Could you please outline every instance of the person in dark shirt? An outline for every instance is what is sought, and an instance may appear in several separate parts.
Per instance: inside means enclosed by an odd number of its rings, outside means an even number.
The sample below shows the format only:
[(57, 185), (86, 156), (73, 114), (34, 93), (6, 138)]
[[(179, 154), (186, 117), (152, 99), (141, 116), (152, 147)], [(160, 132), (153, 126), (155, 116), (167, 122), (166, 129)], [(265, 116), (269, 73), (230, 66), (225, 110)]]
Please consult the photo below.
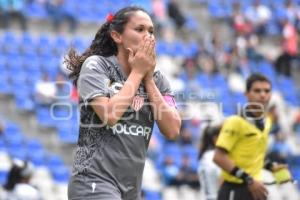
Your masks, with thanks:
[(180, 29), (183, 27), (186, 21), (186, 20), (183, 14), (179, 8), (179, 6), (176, 0), (170, 0), (167, 7), (168, 14), (170, 18), (174, 21), (177, 28)]

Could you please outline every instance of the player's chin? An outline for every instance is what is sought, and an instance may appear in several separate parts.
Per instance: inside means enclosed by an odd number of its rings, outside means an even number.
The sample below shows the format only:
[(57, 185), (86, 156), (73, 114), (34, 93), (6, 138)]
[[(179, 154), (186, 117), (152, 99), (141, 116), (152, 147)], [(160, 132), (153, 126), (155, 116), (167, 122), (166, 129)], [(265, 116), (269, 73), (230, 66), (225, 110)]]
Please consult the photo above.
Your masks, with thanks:
[(257, 104), (258, 102), (259, 106), (265, 107), (269, 104), (268, 103), (267, 101), (258, 101)]

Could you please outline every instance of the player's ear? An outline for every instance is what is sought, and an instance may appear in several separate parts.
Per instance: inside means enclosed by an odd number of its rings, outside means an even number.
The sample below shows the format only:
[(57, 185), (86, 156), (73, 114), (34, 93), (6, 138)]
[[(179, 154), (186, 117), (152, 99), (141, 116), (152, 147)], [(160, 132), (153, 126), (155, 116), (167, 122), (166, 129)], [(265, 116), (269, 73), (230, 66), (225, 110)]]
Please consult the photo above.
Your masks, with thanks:
[(112, 30), (110, 34), (115, 43), (119, 44), (123, 41), (122, 40), (121, 34), (114, 30), (113, 31)]

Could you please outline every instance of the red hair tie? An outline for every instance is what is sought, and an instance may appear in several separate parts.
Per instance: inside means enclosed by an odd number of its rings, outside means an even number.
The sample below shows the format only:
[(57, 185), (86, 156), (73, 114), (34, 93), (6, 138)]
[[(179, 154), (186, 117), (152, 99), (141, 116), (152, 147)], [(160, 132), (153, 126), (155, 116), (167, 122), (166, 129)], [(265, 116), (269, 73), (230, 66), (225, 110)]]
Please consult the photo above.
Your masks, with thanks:
[(106, 21), (110, 23), (113, 21), (114, 17), (112, 13), (109, 13), (106, 17)]

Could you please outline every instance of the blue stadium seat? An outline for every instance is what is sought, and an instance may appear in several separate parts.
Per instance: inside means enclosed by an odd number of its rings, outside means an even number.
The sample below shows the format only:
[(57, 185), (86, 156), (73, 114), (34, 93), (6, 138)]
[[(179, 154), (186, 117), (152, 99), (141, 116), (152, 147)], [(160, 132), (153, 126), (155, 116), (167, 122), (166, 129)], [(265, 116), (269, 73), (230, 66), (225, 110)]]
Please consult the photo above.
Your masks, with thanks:
[(212, 77), (210, 85), (214, 88), (217, 88), (221, 90), (225, 90), (227, 93), (227, 90), (229, 90), (227, 82), (223, 74), (219, 73), (215, 73)]
[(272, 84), (276, 82), (277, 76), (276, 72), (274, 68), (273, 64), (268, 61), (264, 59), (265, 60), (263, 60), (258, 63), (258, 67), (257, 71), (265, 75), (269, 78), (272, 83)]
[(39, 140), (35, 139), (28, 139), (26, 142), (27, 147), (30, 152), (34, 152), (38, 151), (43, 150), (43, 146), (41, 142)]
[(51, 116), (49, 107), (45, 107), (39, 106), (36, 109), (36, 113), (38, 124), (43, 127), (54, 127), (54, 122)]
[(6, 70), (7, 66), (7, 58), (5, 54), (0, 53), (0, 69), (1, 71)]
[(48, 14), (46, 10), (44, 5), (41, 3), (36, 2), (38, 1), (31, 1), (31, 3), (26, 6), (26, 10), (25, 11), (26, 15), (32, 18), (36, 18), (45, 19), (47, 18)]
[(200, 24), (201, 22), (197, 20), (192, 16), (191, 15), (187, 15), (186, 18), (186, 27), (190, 30), (194, 32), (196, 32), (199, 26), (200, 28), (201, 24)]
[(196, 147), (192, 145), (184, 145), (182, 148), (181, 153), (182, 157), (183, 155), (187, 155), (190, 159), (190, 164), (193, 169), (197, 170), (198, 164), (198, 151)]
[(58, 183), (68, 183), (69, 179), (70, 173), (68, 168), (64, 166), (60, 166), (56, 167), (51, 170), (52, 174), (52, 176), (55, 182)]
[(162, 158), (159, 159), (163, 159), (160, 161), (162, 162), (166, 156), (168, 156), (172, 157), (175, 163), (175, 164), (179, 166), (181, 162), (181, 150), (180, 146), (176, 143), (169, 142), (165, 144), (164, 145), (164, 146), (162, 150)]
[(51, 172), (57, 168), (60, 167), (64, 166), (64, 163), (60, 156), (53, 154), (49, 154), (51, 155), (47, 155), (46, 158), (46, 165), (50, 171)]
[(5, 134), (4, 140), (6, 143), (8, 148), (9, 147), (14, 148), (18, 148), (18, 147), (23, 145), (24, 143), (24, 139), (25, 141), (23, 134), (20, 132), (15, 132), (11, 134), (8, 134), (10, 135)]
[(7, 55), (14, 57), (18, 56), (21, 52), (19, 46), (20, 45), (16, 42), (10, 42), (9, 44), (3, 45), (5, 47), (3, 51), (3, 53), (5, 53)]
[(152, 8), (151, 1), (149, 0), (129, 0), (129, 4), (134, 5), (136, 5), (142, 7), (150, 13), (152, 13)]
[(14, 147), (9, 147), (7, 148), (8, 152), (8, 153), (10, 156), (11, 157), (14, 159), (27, 160), (28, 158), (28, 153), (27, 149), (23, 146), (12, 146)]
[(40, 59), (39, 61), (38, 57), (34, 56), (35, 57), (29, 56), (24, 56), (23, 58), (23, 62), (26, 73), (28, 73), (32, 74), (30, 79), (37, 74), (40, 74), (41, 72), (41, 68), (42, 70), (40, 63)]
[(6, 136), (5, 140), (7, 141), (7, 151), (9, 155), (13, 158), (17, 158), (23, 160), (27, 159), (27, 150), (25, 146), (24, 145), (24, 136), (20, 133), (18, 134), (17, 134)]
[(24, 98), (18, 97), (15, 98), (16, 108), (23, 111), (34, 111), (34, 101), (32, 100), (33, 99), (27, 96), (22, 97)]
[(243, 93), (233, 93), (233, 96), (234, 100), (233, 98), (234, 103), (238, 104), (243, 105), (247, 102), (247, 100)]
[(179, 57), (183, 57), (187, 54), (186, 52), (186, 48), (185, 44), (181, 41), (177, 41), (173, 43), (173, 49), (172, 56)]
[(0, 94), (6, 94), (4, 95), (12, 94), (12, 88), (10, 82), (9, 83), (8, 78), (9, 76), (7, 72), (3, 72), (2, 70), (0, 77)]
[(25, 86), (25, 82), (17, 82), (12, 85), (13, 91), (14, 96), (17, 97), (22, 98), (24, 95), (25, 99), (26, 97), (30, 97), (31, 93), (31, 88), (26, 84)]
[(26, 32), (25, 31), (22, 35), (22, 37), (20, 43), (20, 48), (22, 52), (22, 53), (31, 52), (35, 52), (36, 50), (36, 44), (34, 39), (30, 33)]
[(0, 170), (0, 184), (3, 185), (6, 183), (7, 175), (8, 175), (8, 171), (2, 170)]
[(65, 54), (67, 50), (68, 46), (68, 42), (66, 38), (63, 36), (57, 36), (55, 39), (53, 46), (55, 54), (60, 56)]
[(49, 36), (45, 34), (43, 34), (39, 36), (37, 43), (37, 49), (39, 54), (44, 55), (52, 54), (52, 44), (51, 40)]
[(6, 135), (12, 135), (16, 133), (20, 133), (21, 129), (20, 128), (16, 123), (12, 122), (6, 122), (4, 125), (5, 128), (4, 133)]
[(166, 154), (171, 155), (176, 154), (180, 154), (181, 152), (180, 146), (176, 143), (172, 142), (169, 142), (165, 144), (164, 145), (163, 153)]
[(66, 124), (63, 126), (58, 127), (58, 136), (60, 140), (64, 143), (66, 143), (73, 144), (77, 142), (78, 138), (79, 131), (78, 130), (78, 125), (69, 123), (70, 124)]
[(145, 200), (162, 200), (161, 193), (156, 191), (154, 191), (144, 190), (144, 194)]
[(8, 59), (7, 61), (7, 65), (8, 69), (14, 73), (19, 72), (17, 71), (23, 70), (23, 61), (21, 56), (8, 56), (7, 59)]
[[(279, 91), (281, 92), (285, 100), (291, 105), (295, 106), (299, 106), (300, 104), (299, 99), (297, 95), (298, 93), (298, 89), (296, 88), (296, 84), (292, 78), (284, 77), (285, 76), (281, 76), (277, 79), (278, 87)], [(287, 88), (289, 89), (286, 89)]]
[[(101, 23), (102, 23), (106, 20), (106, 16), (111, 12), (111, 13), (115, 13), (114, 8), (111, 7), (111, 3), (106, 3), (105, 0), (102, 4), (102, 1), (100, 5), (100, 3), (95, 3), (93, 7), (94, 7), (94, 14), (96, 15), (94, 15), (96, 22)], [(119, 3), (118, 2), (118, 6), (114, 6), (117, 7), (119, 7)]]
[(269, 35), (280, 35), (281, 31), (280, 26), (279, 26), (277, 21), (272, 20), (270, 21), (266, 24), (266, 26), (267, 30), (266, 30)]
[(48, 62), (45, 62), (42, 64), (43, 70), (42, 69), (43, 73), (44, 73), (48, 74), (51, 80), (55, 80), (58, 73), (59, 73), (60, 67), (60, 60), (56, 59), (52, 58), (54, 59), (48, 60)]
[(30, 153), (28, 156), (29, 160), (37, 167), (46, 166), (46, 154), (45, 150), (42, 149), (38, 150), (32, 151), (31, 148), (27, 148), (28, 150), (28, 152), (34, 152), (35, 153)]
[(166, 55), (167, 53), (167, 48), (165, 44), (166, 43), (161, 40), (157, 40), (156, 45), (156, 51), (158, 56)]
[(208, 74), (202, 73), (197, 76), (198, 83), (199, 83), (201, 87), (206, 88), (216, 89), (217, 88), (222, 88), (227, 87), (226, 90), (228, 87), (227, 83), (223, 75), (219, 73), (215, 73), (210, 75)]
[(198, 152), (197, 148), (195, 146), (191, 145), (183, 145), (181, 151), (182, 154), (187, 155), (192, 158), (197, 158)]
[(94, 5), (92, 4), (88, 4), (87, 3), (80, 5), (78, 8), (78, 12), (75, 13), (75, 17), (81, 21), (84, 22), (98, 22), (102, 20), (100, 19), (98, 19), (96, 13), (91, 12), (91, 10), (95, 10), (93, 8)]
[(16, 71), (11, 71), (8, 73), (12, 76), (10, 78), (12, 85), (14, 88), (15, 89), (19, 91), (21, 89), (17, 88), (20, 87), (26, 84), (27, 79), (26, 74), (23, 70), (19, 70), (19, 71), (17, 74)]
[(228, 17), (228, 14), (230, 9), (227, 5), (222, 2), (224, 1), (218, 2), (209, 1), (208, 8), (209, 14), (214, 18), (223, 18)]
[(34, 39), (32, 35), (28, 32), (23, 32), (21, 38), (22, 45), (23, 44), (34, 44)]
[(26, 143), (25, 141), (25, 145), (26, 147), (28, 152), (32, 152), (33, 153), (29, 153), (28, 157), (32, 163), (36, 166), (44, 166), (46, 161), (46, 159), (45, 161), (46, 153), (42, 144), (39, 140), (35, 139), (27, 139)]
[(18, 40), (16, 35), (13, 32), (7, 31), (3, 33), (2, 38), (3, 45), (2, 48), (4, 47), (5, 48), (8, 46), (16, 46), (17, 43), (18, 45)]
[(5, 151), (6, 153), (6, 146), (7, 148), (6, 143), (3, 136), (0, 136), (0, 152), (1, 152)]
[[(53, 106), (52, 109), (53, 115), (56, 120), (61, 120), (63, 121), (68, 120), (68, 121), (72, 118), (73, 112), (72, 107), (68, 105), (56, 105), (58, 106)], [(64, 103), (68, 103), (67, 101)]]
[(70, 42), (70, 47), (72, 47), (76, 49), (76, 51), (80, 51), (78, 52), (83, 53), (87, 47), (87, 46), (82, 38), (78, 37), (73, 38)]

